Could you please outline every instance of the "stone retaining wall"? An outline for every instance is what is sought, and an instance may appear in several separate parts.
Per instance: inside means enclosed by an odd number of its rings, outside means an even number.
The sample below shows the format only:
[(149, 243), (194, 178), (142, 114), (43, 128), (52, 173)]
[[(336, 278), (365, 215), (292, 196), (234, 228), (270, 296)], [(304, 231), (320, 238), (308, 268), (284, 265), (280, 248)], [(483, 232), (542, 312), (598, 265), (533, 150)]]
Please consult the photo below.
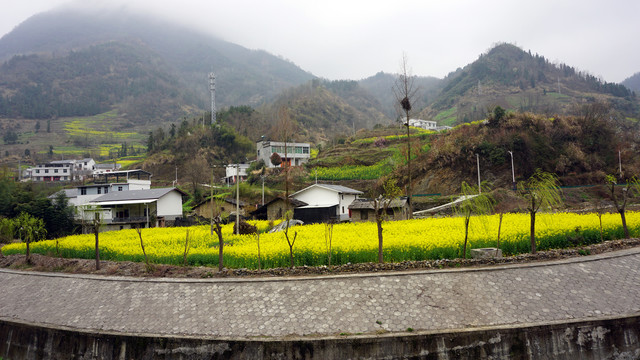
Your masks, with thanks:
[(635, 316), (608, 318), (597, 320), (529, 326), (480, 328), (448, 332), (341, 336), (316, 338), (266, 339), (208, 339), (184, 337), (100, 333), (67, 328), (47, 327), (13, 321), (8, 319), (0, 319), (0, 356), (3, 360), (76, 359), (135, 360), (158, 359), (168, 360), (233, 359), (413, 359), (634, 359), (640, 358), (640, 315)]

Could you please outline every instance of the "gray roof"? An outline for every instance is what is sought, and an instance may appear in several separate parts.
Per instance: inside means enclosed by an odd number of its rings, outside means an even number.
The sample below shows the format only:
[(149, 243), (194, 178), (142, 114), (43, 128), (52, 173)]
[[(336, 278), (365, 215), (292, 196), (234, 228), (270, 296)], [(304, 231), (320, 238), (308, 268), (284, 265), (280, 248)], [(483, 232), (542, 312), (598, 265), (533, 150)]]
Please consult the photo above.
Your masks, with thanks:
[(347, 194), (355, 194), (360, 195), (364, 193), (361, 191), (346, 187), (346, 186), (337, 185), (329, 184), (314, 184), (310, 186), (297, 192), (290, 196), (293, 196), (306, 190), (315, 187), (319, 187), (327, 189), (334, 191), (338, 193)]
[[(374, 199), (356, 199), (347, 207), (352, 210), (359, 209), (366, 209), (375, 210)], [(388, 208), (399, 208), (404, 206), (407, 202), (407, 197), (403, 197), (399, 198), (393, 198), (389, 204)]]
[(60, 193), (64, 193), (65, 197), (68, 198), (76, 198), (77, 196), (78, 190), (75, 188), (71, 189), (64, 189), (57, 192), (47, 197), (50, 199), (55, 199), (58, 195)]
[(97, 198), (92, 201), (94, 203), (120, 201), (143, 200), (147, 200), (158, 199), (170, 192), (175, 190), (181, 193), (183, 192), (175, 188), (156, 188), (158, 189), (141, 190), (119, 191), (114, 191), (104, 195)]

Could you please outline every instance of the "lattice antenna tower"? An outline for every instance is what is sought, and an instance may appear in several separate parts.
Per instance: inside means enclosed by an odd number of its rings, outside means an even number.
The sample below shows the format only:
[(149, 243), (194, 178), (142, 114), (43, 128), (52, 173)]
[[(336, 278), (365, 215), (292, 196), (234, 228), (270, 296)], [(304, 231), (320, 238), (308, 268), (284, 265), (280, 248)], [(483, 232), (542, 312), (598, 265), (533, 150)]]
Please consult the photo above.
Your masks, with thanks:
[(215, 75), (212, 71), (209, 74), (210, 85), (211, 99), (211, 124), (213, 125), (217, 125), (216, 120), (216, 113), (215, 92)]

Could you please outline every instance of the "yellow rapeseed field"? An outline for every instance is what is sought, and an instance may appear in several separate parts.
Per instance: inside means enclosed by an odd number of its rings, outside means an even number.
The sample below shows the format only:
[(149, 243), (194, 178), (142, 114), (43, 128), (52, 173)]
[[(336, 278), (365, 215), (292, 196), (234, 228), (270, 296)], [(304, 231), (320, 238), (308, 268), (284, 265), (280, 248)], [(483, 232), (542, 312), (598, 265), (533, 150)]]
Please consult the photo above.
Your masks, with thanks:
[[(383, 223), (384, 249), (384, 260), (389, 262), (461, 257), (464, 234), (463, 218), (448, 217), (389, 222)], [(187, 230), (189, 233), (188, 264), (217, 266), (218, 256), (218, 239), (216, 235), (211, 236), (209, 226), (195, 226), (187, 228), (154, 228), (141, 230), (146, 252), (152, 262), (167, 264), (182, 264)], [(600, 241), (599, 217), (595, 214), (537, 214), (536, 229), (537, 246), (539, 250), (595, 243)], [(339, 264), (377, 261), (377, 248), (378, 244), (376, 223), (339, 223), (333, 226), (332, 264)], [(294, 249), (295, 265), (326, 265), (328, 261), (328, 245), (325, 239), (326, 224), (313, 224), (293, 227), (289, 230), (290, 236), (297, 233)], [(224, 250), (224, 266), (235, 268), (258, 268), (258, 237), (254, 235), (232, 235), (233, 225), (223, 226)], [(101, 260), (113, 260), (144, 261), (139, 238), (135, 229), (100, 233), (100, 244)], [(529, 252), (529, 216), (525, 214), (506, 214), (503, 218), (500, 247), (506, 255)], [(289, 248), (283, 233), (264, 233), (270, 225), (265, 221), (251, 221), (260, 231), (260, 255), (263, 268), (289, 266)], [(498, 227), (498, 215), (471, 218), (469, 242), (470, 248), (495, 247)], [(94, 235), (75, 235), (58, 239), (60, 255), (64, 257), (94, 258)], [(602, 218), (604, 240), (623, 237), (619, 214), (604, 214)], [(56, 255), (56, 240), (49, 240), (32, 244), (32, 251), (36, 253)], [(632, 235), (639, 235), (640, 213), (628, 212), (627, 219)], [(25, 253), (25, 244), (7, 244), (2, 250), (4, 254)]]

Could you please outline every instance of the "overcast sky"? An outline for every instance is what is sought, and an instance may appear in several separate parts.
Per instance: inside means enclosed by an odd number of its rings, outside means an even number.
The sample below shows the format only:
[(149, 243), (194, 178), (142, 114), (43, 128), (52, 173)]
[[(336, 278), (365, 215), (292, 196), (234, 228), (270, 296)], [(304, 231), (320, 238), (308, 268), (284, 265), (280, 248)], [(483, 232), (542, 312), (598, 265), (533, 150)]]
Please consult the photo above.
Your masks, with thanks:
[[(399, 71), (401, 57), (405, 52), (414, 75), (443, 77), (448, 73), (471, 62), (497, 42), (508, 42), (544, 56), (551, 61), (563, 62), (611, 82), (619, 82), (640, 71), (640, 46), (637, 39), (640, 34), (640, 0), (547, 0), (525, 1), (501, 0), (379, 0), (191, 0), (169, 1), (147, 0), (82, 0), (83, 4), (94, 6), (114, 4), (161, 15), (217, 35), (225, 40), (253, 49), (262, 49), (285, 58), (317, 76), (329, 79), (360, 79), (371, 76), (380, 71), (395, 73)], [(66, 4), (69, 0), (0, 0), (0, 32), (2, 36), (32, 15)]]

